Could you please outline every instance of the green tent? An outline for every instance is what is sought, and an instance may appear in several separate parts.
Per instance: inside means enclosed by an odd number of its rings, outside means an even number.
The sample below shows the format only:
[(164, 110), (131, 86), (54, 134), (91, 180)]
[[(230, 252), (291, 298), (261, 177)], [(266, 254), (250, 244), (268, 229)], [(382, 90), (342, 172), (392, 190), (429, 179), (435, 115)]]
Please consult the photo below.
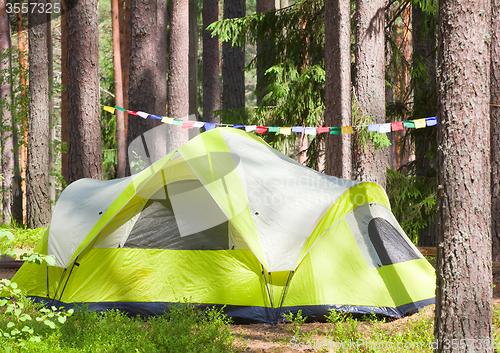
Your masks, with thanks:
[(55, 256), (56, 266), (24, 264), (13, 280), (32, 297), (59, 305), (87, 304), (90, 309), (101, 310), (115, 308), (142, 315), (161, 314), (173, 303), (186, 300), (195, 304), (225, 306), (225, 312), (236, 321), (276, 322), (284, 312), (300, 310), (311, 319), (323, 319), (330, 309), (400, 317), (434, 302), (435, 282), (434, 270), (409, 240), (390, 211), (390, 206), (384, 190), (375, 183), (344, 180), (322, 174), (301, 165), (273, 149), (259, 138), (238, 129), (220, 128), (203, 133), (134, 176), (110, 181), (84, 179), (74, 182), (63, 191), (55, 207), (50, 228), (35, 251)]

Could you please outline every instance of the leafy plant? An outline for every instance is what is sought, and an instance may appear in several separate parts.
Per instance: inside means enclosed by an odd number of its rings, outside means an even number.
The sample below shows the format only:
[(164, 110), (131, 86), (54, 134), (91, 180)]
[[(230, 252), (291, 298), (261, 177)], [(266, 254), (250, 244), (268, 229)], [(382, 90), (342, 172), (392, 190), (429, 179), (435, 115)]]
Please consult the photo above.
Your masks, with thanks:
[(0, 327), (0, 333), (2, 337), (2, 345), (8, 353), (14, 349), (20, 350), (20, 348), (25, 346), (27, 341), (36, 342), (41, 342), (41, 337), (35, 333), (35, 328), (36, 322), (43, 324), (54, 330), (58, 323), (62, 324), (66, 322), (66, 318), (72, 314), (74, 310), (63, 311), (62, 308), (57, 309), (54, 305), (50, 308), (42, 307), (34, 311), (35, 315), (30, 315), (27, 310), (31, 304), (31, 301), (23, 296), (21, 291), (17, 286), (17, 284), (7, 279), (2, 279), (0, 282), (0, 293), (8, 298), (0, 300), (0, 308), (5, 308), (0, 315), (2, 321), (6, 323), (4, 328)]
[(298, 310), (297, 314), (295, 316), (292, 312), (284, 313), (283, 315), (287, 321), (291, 323), (291, 326), (287, 329), (297, 338), (301, 337), (300, 336), (300, 331), (301, 325), (305, 323), (307, 316), (302, 316), (302, 310)]

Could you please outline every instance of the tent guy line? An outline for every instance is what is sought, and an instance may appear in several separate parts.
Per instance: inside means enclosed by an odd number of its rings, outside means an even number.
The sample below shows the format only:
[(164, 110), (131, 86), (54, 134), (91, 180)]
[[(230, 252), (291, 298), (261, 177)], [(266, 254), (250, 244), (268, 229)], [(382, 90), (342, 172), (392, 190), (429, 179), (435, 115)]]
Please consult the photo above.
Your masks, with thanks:
[(412, 120), (377, 124), (361, 125), (334, 127), (330, 126), (320, 127), (313, 127), (295, 126), (289, 127), (269, 126), (247, 125), (216, 123), (197, 121), (192, 121), (155, 115), (140, 111), (135, 111), (129, 110), (116, 106), (103, 106), (104, 110), (109, 112), (115, 115), (115, 110), (119, 110), (130, 115), (138, 116), (144, 119), (150, 118), (155, 119), (167, 124), (179, 126), (186, 129), (203, 128), (208, 131), (217, 127), (230, 127), (238, 129), (243, 129), (247, 132), (254, 132), (262, 134), (267, 132), (285, 135), (287, 136), (293, 133), (303, 133), (307, 135), (314, 135), (324, 133), (328, 133), (333, 135), (340, 134), (352, 134), (354, 129), (359, 129), (366, 126), (370, 132), (388, 133), (390, 132), (413, 128), (418, 129), (437, 125), (437, 117), (430, 117)]

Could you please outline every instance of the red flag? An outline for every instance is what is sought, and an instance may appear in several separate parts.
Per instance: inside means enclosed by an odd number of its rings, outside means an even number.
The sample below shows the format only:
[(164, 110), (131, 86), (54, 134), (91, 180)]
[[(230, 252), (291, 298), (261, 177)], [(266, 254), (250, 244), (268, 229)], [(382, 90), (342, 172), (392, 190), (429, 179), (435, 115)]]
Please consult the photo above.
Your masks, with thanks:
[(256, 130), (257, 133), (261, 133), (262, 134), (266, 132), (267, 132), (268, 128), (266, 127), (264, 127), (258, 126)]
[(317, 129), (317, 133), (329, 133), (330, 131), (330, 127), (318, 127)]
[(403, 130), (404, 128), (403, 126), (403, 122), (392, 122), (391, 125), (392, 131), (394, 131)]

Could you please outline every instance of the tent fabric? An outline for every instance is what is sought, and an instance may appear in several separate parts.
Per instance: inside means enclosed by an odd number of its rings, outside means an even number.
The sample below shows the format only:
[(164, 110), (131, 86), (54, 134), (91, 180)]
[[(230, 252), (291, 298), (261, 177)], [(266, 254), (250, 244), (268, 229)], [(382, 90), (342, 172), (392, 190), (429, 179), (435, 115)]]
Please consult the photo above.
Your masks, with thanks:
[(199, 305), (227, 306), (225, 311), (236, 320), (252, 322), (276, 322), (284, 312), (302, 310), (311, 317), (320, 319), (329, 308), (359, 313), (371, 311), (383, 315), (400, 317), (432, 302), (434, 297), (435, 279), (434, 270), (408, 239), (392, 214), (385, 191), (374, 183), (343, 180), (316, 172), (275, 151), (258, 137), (237, 129), (217, 128), (201, 134), (174, 152), (166, 156), (136, 175), (111, 181), (81, 180), (70, 185), (62, 194), (55, 208), (51, 225), (36, 250), (56, 257), (56, 266), (24, 264), (14, 279), (31, 296), (40, 300), (71, 305), (84, 303), (97, 310), (113, 307), (141, 315), (159, 314), (174, 302), (187, 301)]

